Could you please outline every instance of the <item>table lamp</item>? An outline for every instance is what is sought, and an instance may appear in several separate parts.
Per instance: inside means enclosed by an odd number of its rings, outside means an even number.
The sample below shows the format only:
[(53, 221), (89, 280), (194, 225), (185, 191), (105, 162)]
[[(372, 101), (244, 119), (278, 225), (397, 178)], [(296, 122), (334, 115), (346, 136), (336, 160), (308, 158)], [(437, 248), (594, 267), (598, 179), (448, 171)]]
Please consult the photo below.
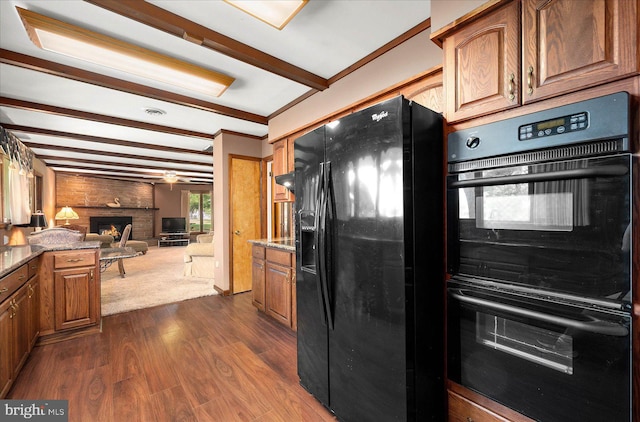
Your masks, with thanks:
[(43, 227), (47, 227), (47, 223), (46, 218), (43, 212), (39, 210), (35, 211), (31, 216), (29, 227), (35, 227), (35, 231), (41, 231)]
[(55, 217), (56, 220), (66, 220), (65, 224), (63, 225), (70, 225), (69, 220), (72, 219), (79, 219), (79, 217), (77, 213), (70, 207), (66, 206), (61, 209), (61, 211), (56, 214)]

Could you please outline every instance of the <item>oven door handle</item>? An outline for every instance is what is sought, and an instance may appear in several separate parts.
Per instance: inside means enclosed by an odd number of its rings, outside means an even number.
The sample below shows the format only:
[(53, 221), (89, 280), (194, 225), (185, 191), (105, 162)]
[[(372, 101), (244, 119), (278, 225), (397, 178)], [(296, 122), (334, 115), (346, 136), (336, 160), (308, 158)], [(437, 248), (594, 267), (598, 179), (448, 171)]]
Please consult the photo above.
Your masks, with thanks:
[(498, 310), (521, 316), (559, 325), (598, 334), (624, 337), (629, 335), (628, 328), (622, 325), (601, 320), (592, 317), (593, 321), (586, 322), (564, 317), (557, 316), (522, 308), (465, 295), (463, 293), (461, 289), (454, 290), (450, 289), (449, 292), (452, 297), (462, 302), (486, 307), (491, 309)]
[(477, 179), (463, 180), (453, 180), (449, 182), (449, 188), (458, 188), (490, 186), (524, 183), (539, 182), (563, 180), (602, 177), (611, 177), (622, 176), (628, 173), (629, 169), (623, 165), (610, 165), (601, 167), (547, 172), (507, 176), (493, 177)]

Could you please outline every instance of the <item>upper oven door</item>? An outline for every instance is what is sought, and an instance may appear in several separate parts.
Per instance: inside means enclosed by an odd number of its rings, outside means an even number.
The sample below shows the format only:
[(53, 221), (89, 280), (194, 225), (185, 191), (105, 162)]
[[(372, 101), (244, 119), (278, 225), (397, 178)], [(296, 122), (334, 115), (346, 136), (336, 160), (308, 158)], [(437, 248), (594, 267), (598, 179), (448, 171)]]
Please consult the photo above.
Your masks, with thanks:
[(631, 233), (630, 154), (613, 156), (523, 165), (459, 173), (448, 177), (448, 271), (452, 274), (500, 280), (537, 288), (602, 299), (630, 300), (630, 239)]

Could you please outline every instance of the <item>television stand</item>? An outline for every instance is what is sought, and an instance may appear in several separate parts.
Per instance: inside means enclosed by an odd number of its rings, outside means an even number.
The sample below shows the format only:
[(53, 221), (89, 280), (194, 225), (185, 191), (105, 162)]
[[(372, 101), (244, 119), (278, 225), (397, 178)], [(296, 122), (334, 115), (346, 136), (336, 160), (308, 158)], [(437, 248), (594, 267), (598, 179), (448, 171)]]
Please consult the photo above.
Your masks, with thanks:
[(190, 240), (189, 237), (190, 233), (166, 233), (162, 232), (158, 234), (162, 237), (158, 241), (158, 247), (165, 246), (174, 246), (178, 245), (180, 246), (184, 246), (188, 245)]

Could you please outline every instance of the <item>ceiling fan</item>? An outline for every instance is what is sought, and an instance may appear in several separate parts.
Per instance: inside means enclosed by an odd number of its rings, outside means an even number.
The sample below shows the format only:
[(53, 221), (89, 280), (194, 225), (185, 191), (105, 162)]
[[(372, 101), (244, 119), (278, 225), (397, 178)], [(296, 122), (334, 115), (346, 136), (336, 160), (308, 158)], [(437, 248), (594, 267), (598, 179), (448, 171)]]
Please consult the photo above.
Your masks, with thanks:
[(180, 181), (181, 182), (189, 183), (191, 181), (190, 179), (185, 177), (181, 177), (177, 175), (176, 171), (170, 170), (172, 171), (164, 171), (162, 178), (165, 182), (170, 184), (170, 188), (172, 191), (173, 185), (173, 184)]

